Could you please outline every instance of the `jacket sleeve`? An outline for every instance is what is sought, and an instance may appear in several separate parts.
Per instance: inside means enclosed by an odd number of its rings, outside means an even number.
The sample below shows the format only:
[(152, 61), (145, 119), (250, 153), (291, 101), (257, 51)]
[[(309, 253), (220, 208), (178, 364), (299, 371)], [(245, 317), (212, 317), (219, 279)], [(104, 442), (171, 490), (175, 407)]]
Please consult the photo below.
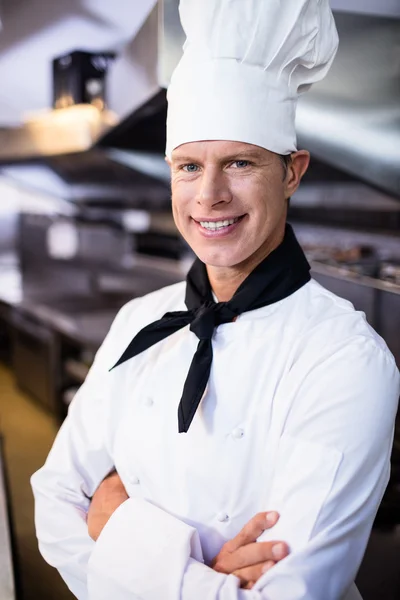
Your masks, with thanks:
[(280, 539), (289, 542), (291, 554), (263, 576), (252, 590), (240, 590), (238, 578), (217, 573), (203, 564), (196, 531), (155, 506), (137, 499), (130, 499), (115, 512), (99, 537), (89, 563), (88, 587), (90, 600), (107, 600), (113, 596), (121, 600), (132, 600), (136, 594), (144, 600), (280, 600), (340, 600), (360, 597), (352, 585), (364, 553), (376, 513), (388, 481), (394, 422), (400, 388), (398, 371), (390, 353), (368, 337), (360, 337), (310, 361), (306, 354), (293, 368), (277, 401), (285, 403), (285, 395), (292, 394), (291, 407), (274, 462), (274, 473), (265, 509), (276, 510), (282, 515), (277, 525), (264, 533), (260, 540)]
[(57, 568), (71, 590), (80, 600), (85, 600), (87, 596), (86, 576), (88, 559), (95, 545), (87, 533), (86, 517), (91, 497), (101, 481), (113, 469), (113, 461), (107, 448), (105, 430), (108, 414), (111, 375), (108, 370), (116, 360), (115, 347), (122, 347), (116, 343), (125, 329), (125, 314), (128, 307), (124, 307), (117, 316), (102, 346), (98, 352), (92, 367), (84, 383), (71, 403), (69, 413), (60, 430), (44, 466), (32, 476), (31, 482), (35, 498), (35, 522), (40, 551), (47, 562)]

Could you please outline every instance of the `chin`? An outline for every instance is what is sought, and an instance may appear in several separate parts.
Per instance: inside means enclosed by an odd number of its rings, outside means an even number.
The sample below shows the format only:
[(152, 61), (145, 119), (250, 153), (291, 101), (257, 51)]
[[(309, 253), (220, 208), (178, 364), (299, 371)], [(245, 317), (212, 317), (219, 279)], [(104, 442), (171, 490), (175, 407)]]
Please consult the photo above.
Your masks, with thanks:
[(236, 266), (246, 261), (246, 259), (250, 256), (242, 252), (240, 253), (233, 253), (209, 251), (203, 249), (199, 249), (199, 251), (195, 253), (201, 261), (207, 265), (212, 267), (223, 268), (231, 268)]

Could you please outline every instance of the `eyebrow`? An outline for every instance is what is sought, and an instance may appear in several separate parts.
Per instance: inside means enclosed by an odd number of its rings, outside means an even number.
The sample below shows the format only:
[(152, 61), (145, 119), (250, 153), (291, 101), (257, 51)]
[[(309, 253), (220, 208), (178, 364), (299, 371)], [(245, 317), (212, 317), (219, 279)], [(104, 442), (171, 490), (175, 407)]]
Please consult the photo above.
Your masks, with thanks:
[(193, 163), (197, 161), (192, 157), (186, 156), (185, 156), (173, 156), (171, 157), (173, 162), (182, 162)]
[[(242, 150), (219, 158), (219, 162), (228, 162), (236, 160), (241, 160), (253, 158), (254, 159), (261, 159), (261, 152), (254, 150), (248, 149), (250, 150)], [(181, 156), (179, 155), (171, 158), (173, 162), (180, 162), (195, 163), (199, 161), (192, 156)]]

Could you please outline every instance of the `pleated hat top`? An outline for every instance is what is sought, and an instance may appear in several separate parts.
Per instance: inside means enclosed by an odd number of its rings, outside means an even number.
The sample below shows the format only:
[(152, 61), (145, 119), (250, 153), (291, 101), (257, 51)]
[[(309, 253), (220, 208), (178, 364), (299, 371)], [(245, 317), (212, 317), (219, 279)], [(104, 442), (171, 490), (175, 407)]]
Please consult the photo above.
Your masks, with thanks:
[(205, 140), (230, 140), (253, 144), (283, 155), (296, 151), (295, 115), (299, 95), (307, 91), (312, 84), (324, 78), (333, 62), (338, 46), (338, 35), (328, 0), (180, 0), (180, 17), (186, 36), (183, 55), (173, 74), (168, 91), (167, 143), (166, 155), (170, 157), (173, 150), (184, 143)]

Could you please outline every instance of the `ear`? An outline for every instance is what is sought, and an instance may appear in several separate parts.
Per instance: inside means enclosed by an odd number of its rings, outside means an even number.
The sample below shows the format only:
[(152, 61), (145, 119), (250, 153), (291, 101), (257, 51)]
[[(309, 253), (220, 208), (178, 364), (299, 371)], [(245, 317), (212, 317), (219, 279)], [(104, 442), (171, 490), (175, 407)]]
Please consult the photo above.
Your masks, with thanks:
[(165, 160), (171, 169), (171, 163), (172, 165), (170, 158), (167, 156), (165, 156)]
[(287, 173), (285, 181), (285, 195), (288, 199), (293, 195), (299, 186), (302, 178), (308, 168), (310, 160), (310, 155), (308, 151), (304, 150), (299, 151), (295, 152), (291, 155), (291, 161), (287, 169)]

